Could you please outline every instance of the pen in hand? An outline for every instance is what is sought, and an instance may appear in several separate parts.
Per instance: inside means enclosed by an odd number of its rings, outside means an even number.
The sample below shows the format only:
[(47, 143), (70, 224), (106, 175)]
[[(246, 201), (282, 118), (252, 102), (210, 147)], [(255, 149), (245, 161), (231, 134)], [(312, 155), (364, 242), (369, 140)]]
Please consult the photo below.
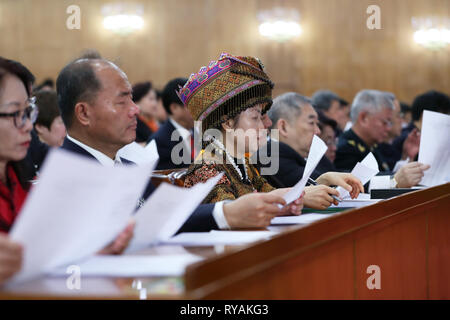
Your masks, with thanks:
[[(314, 179), (310, 178), (308, 178), (308, 182), (312, 185), (317, 186), (318, 184)], [(334, 195), (330, 195), (332, 198), (339, 202), (343, 201), (342, 200), (336, 196)]]

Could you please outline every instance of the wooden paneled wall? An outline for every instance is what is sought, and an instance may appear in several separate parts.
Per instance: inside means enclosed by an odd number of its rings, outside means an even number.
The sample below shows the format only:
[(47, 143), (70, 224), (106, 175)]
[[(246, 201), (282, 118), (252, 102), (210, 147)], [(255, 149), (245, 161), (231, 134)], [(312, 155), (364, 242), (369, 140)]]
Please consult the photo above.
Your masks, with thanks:
[[(96, 48), (105, 57), (117, 62), (128, 75), (132, 83), (144, 80), (152, 80), (157, 87), (161, 87), (170, 79), (177, 76), (187, 76), (218, 57), (223, 50), (232, 54), (259, 56), (276, 84), (275, 95), (288, 91), (295, 91), (308, 95), (321, 88), (329, 88), (350, 101), (361, 88), (370, 88), (393, 91), (401, 99), (409, 103), (417, 94), (432, 88), (450, 93), (450, 47), (440, 51), (431, 51), (413, 43), (412, 36), (411, 17), (427, 15), (450, 16), (450, 0), (220, 0), (148, 0), (134, 1), (144, 3), (146, 24), (143, 30), (125, 37), (114, 35), (102, 28), (101, 5), (114, 0), (0, 0), (0, 55), (21, 61), (31, 69), (40, 81), (46, 77), (56, 77), (61, 68), (87, 48)], [(280, 44), (264, 39), (259, 35), (257, 12), (276, 6), (297, 8), (301, 14), (302, 36), (294, 41)], [(370, 30), (366, 28), (367, 8), (371, 3), (381, 7), (381, 30)], [(72, 3), (81, 7), (81, 30), (70, 30), (66, 28), (67, 8)]]

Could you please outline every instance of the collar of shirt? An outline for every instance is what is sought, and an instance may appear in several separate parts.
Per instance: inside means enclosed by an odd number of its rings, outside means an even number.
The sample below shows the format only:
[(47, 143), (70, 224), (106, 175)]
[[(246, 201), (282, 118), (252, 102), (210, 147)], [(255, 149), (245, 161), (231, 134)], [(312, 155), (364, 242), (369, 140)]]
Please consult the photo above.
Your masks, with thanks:
[(120, 158), (117, 154), (114, 160), (110, 158), (104, 154), (99, 151), (92, 148), (81, 142), (80, 141), (73, 138), (67, 134), (67, 138), (71, 141), (79, 146), (88, 152), (93, 156), (104, 166), (112, 167), (117, 164), (121, 164), (122, 163)]
[(175, 128), (179, 133), (183, 139), (183, 140), (187, 140), (191, 135), (191, 131), (188, 130), (182, 126), (170, 117), (169, 116), (169, 120)]

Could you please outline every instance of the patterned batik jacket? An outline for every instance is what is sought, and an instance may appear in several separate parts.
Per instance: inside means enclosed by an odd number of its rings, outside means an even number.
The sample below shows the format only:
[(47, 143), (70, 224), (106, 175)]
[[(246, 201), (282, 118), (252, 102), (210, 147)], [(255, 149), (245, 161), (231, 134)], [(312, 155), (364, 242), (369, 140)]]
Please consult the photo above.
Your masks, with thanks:
[(203, 203), (213, 203), (225, 200), (233, 200), (238, 198), (243, 195), (254, 192), (269, 192), (275, 189), (262, 177), (259, 174), (257, 170), (253, 165), (249, 163), (247, 157), (245, 163), (249, 180), (244, 183), (232, 164), (226, 162), (226, 155), (203, 152), (200, 154), (203, 158), (199, 164), (198, 160), (189, 167), (184, 183), (185, 187), (191, 187), (200, 182), (204, 182), (224, 171), (224, 175), (204, 200)]

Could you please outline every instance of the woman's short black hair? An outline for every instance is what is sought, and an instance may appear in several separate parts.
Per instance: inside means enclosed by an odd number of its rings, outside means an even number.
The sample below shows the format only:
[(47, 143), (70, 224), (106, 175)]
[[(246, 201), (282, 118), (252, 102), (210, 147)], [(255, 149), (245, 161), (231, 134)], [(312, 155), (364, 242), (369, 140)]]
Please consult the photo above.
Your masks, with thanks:
[(152, 88), (152, 86), (151, 82), (147, 81), (148, 82), (143, 82), (135, 84), (132, 89), (133, 94), (132, 92), (133, 97), (132, 98), (133, 102), (137, 102), (139, 101), (145, 96), (149, 93)]
[(57, 95), (56, 91), (52, 90), (42, 90), (35, 93), (34, 95), (36, 98), (36, 104), (39, 109), (38, 116), (36, 120), (35, 125), (41, 125), (47, 127), (49, 130), (54, 120), (60, 115), (60, 111), (58, 105)]
[(170, 115), (172, 114), (170, 109), (170, 105), (173, 103), (180, 104), (178, 105), (183, 105), (182, 101), (181, 101), (176, 92), (180, 90), (181, 86), (182, 88), (188, 80), (187, 78), (175, 78), (167, 83), (162, 92), (162, 99), (163, 105), (167, 113)]

